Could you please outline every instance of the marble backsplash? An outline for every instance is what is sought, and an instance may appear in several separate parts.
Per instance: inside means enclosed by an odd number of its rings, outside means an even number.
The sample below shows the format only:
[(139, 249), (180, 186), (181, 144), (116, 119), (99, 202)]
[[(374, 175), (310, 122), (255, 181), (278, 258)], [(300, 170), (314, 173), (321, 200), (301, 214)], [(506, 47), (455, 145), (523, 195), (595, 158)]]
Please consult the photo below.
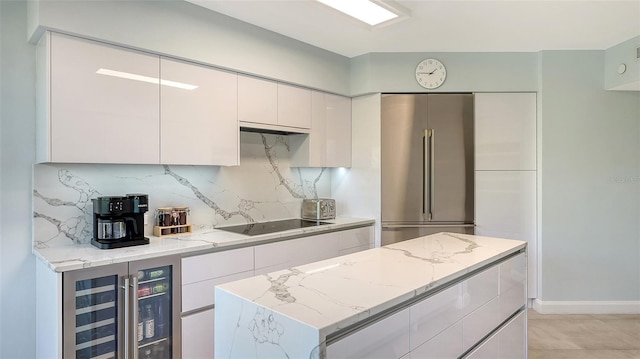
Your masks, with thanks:
[(148, 224), (145, 228), (145, 234), (150, 235), (153, 229), (155, 209), (159, 207), (188, 206), (190, 210), (188, 219), (197, 231), (221, 225), (299, 217), (302, 199), (309, 198), (329, 197), (331, 193), (331, 181), (330, 170), (322, 168), (291, 168), (289, 164), (289, 145), (287, 136), (241, 132), (240, 167), (202, 166), (58, 164), (34, 164), (33, 193), (33, 226), (34, 246), (42, 248), (78, 243), (90, 243), (93, 229), (92, 199), (101, 196), (120, 196), (129, 193), (144, 193), (149, 195)]

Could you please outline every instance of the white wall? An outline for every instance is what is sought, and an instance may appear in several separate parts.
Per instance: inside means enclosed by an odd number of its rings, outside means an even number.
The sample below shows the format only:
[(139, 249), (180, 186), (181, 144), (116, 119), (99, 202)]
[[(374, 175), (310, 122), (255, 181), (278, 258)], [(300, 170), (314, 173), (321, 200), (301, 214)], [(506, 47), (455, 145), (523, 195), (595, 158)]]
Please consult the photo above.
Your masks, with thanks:
[(603, 91), (604, 51), (543, 51), (541, 57), (540, 117), (543, 131), (541, 142), (542, 237), (542, 277), (541, 300), (550, 302), (603, 301), (635, 301), (637, 311), (640, 307), (640, 228), (638, 222), (640, 210), (640, 92)]
[(35, 258), (31, 253), (31, 178), (32, 165), (35, 157), (35, 85), (35, 48), (26, 42), (26, 1), (0, 1), (1, 15), (0, 19), (1, 75), (0, 85), (1, 89), (0, 97), (2, 104), (0, 115), (0, 192), (2, 196), (0, 204), (0, 305), (0, 358), (35, 358)]

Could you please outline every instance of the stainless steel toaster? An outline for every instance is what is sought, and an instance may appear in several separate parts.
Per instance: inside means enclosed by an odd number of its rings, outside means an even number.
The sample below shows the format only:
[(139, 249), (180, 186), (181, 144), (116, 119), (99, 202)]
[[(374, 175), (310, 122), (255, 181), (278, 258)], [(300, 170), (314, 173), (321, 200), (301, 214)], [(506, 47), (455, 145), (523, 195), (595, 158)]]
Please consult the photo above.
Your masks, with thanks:
[(301, 216), (304, 219), (320, 220), (329, 219), (334, 219), (336, 216), (336, 209), (335, 200), (331, 199), (303, 199), (302, 205)]

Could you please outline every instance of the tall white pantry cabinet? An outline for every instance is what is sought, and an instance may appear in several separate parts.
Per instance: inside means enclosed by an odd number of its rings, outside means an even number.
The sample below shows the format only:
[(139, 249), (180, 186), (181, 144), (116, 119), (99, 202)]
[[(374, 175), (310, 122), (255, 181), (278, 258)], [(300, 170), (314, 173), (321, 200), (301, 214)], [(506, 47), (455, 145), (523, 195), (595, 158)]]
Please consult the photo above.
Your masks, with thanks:
[(536, 93), (475, 93), (475, 212), (476, 234), (481, 235), (523, 240), (528, 242), (528, 298), (537, 298), (537, 243), (536, 176)]

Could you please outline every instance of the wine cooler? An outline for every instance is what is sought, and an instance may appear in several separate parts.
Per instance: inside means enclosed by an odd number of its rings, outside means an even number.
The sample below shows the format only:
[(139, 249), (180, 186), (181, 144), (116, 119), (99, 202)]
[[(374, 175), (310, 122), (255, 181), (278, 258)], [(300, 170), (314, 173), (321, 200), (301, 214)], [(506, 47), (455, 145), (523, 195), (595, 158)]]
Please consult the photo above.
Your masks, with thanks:
[(89, 359), (93, 358), (100, 359), (120, 358), (131, 359), (167, 359), (180, 358), (180, 327), (179, 323), (180, 303), (180, 289), (179, 257), (168, 257), (155, 259), (110, 265), (102, 267), (63, 273), (63, 346), (64, 358)]

